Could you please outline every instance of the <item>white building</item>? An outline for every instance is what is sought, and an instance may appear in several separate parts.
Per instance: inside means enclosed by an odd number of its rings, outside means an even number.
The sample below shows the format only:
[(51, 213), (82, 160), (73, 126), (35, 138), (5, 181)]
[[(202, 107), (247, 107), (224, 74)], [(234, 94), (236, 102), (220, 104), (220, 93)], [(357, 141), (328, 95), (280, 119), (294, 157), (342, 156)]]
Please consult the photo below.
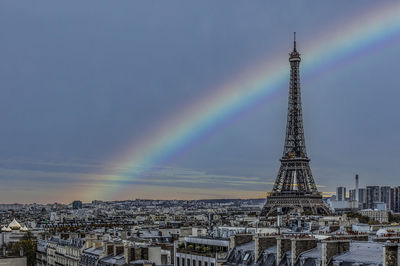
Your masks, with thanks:
[(375, 209), (375, 210), (370, 209), (367, 209), (359, 211), (361, 215), (366, 216), (373, 220), (377, 221), (380, 223), (388, 223), (388, 211), (384, 210), (379, 210)]
[(1, 229), (1, 233), (0, 246), (5, 245), (9, 243), (14, 243), (19, 241), (25, 236), (29, 229), (25, 226), (21, 226), (15, 219), (7, 226), (3, 226)]
[(206, 266), (214, 266), (221, 265), (226, 259), (228, 255), (229, 249), (229, 245), (230, 241), (227, 239), (201, 238), (199, 237), (185, 237), (182, 243), (175, 242), (175, 262), (174, 266), (189, 266), (193, 265)]

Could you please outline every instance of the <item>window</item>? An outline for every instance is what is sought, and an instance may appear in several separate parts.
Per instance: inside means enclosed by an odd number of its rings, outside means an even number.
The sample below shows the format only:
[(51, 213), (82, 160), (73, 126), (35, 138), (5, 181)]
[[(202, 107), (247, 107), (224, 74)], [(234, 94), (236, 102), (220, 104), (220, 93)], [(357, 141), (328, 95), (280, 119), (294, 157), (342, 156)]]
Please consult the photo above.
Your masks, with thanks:
[(187, 266), (190, 266), (190, 259), (187, 259)]

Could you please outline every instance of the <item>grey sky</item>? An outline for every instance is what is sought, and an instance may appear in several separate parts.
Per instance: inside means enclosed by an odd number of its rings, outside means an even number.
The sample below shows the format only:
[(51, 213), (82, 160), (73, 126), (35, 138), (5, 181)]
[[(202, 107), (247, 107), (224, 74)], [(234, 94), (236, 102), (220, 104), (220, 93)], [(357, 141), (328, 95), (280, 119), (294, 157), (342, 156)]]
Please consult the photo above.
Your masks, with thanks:
[[(101, 176), (111, 174), (112, 160), (125, 146), (146, 133), (163, 119), (183, 106), (213, 92), (217, 85), (228, 81), (260, 60), (279, 53), (287, 54), (291, 48), (292, 31), (298, 31), (298, 47), (301, 53), (303, 44), (336, 25), (350, 21), (366, 11), (377, 7), (375, 1), (335, 1), (330, 3), (317, 1), (65, 1), (9, 1), (0, 2), (0, 156), (1, 202), (68, 201), (78, 198), (89, 200), (85, 195), (72, 192), (77, 183), (109, 185)], [(354, 173), (360, 173), (361, 185), (372, 184), (399, 185), (398, 163), (400, 159), (399, 149), (398, 70), (400, 36), (393, 36), (390, 41), (372, 47), (326, 71), (302, 80), (306, 142), (314, 175), (322, 191), (333, 191), (336, 185), (352, 186)], [(197, 197), (259, 196), (270, 189), (277, 173), (283, 146), (287, 104), (287, 88), (283, 88), (275, 98), (262, 101), (229, 120), (225, 121), (157, 167), (164, 170), (146, 173), (142, 179), (127, 186), (125, 195), (104, 195), (108, 200), (122, 197), (150, 197), (152, 184), (159, 190), (165, 189), (166, 198), (180, 192), (186, 199), (194, 189)], [(189, 180), (194, 176), (210, 182), (182, 182), (182, 175)], [(171, 180), (181, 181), (177, 188)], [(302, 54), (302, 60), (307, 61), (307, 54)], [(101, 177), (92, 180), (94, 174)], [(207, 191), (212, 187), (216, 192)]]

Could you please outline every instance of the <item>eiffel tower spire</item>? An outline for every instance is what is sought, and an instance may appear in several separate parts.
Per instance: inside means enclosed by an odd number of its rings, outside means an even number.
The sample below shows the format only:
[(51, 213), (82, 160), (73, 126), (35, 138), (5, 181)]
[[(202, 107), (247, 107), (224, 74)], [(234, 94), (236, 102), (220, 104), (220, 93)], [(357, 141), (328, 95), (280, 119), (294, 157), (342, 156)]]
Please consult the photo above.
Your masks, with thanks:
[(293, 209), (297, 209), (301, 212), (310, 211), (315, 214), (320, 213), (330, 213), (322, 201), (322, 197), (316, 187), (309, 164), (310, 160), (307, 156), (304, 134), (302, 112), (300, 81), (300, 65), (301, 59), (296, 47), (296, 33), (294, 33), (294, 42), (293, 51), (289, 54), (290, 70), (290, 79), (286, 133), (283, 155), (281, 159), (281, 165), (271, 194), (268, 198), (266, 203), (262, 211), (262, 215), (268, 215), (274, 212), (278, 208), (282, 208), (285, 213)]
[(294, 32), (294, 51), (296, 51), (296, 32)]
[(283, 155), (284, 158), (294, 157), (307, 158), (304, 136), (302, 116), (301, 94), (300, 87), (300, 77), (299, 68), (301, 59), (299, 54), (296, 49), (296, 45), (295, 32), (294, 34), (294, 45), (293, 50), (290, 54), (289, 63), (290, 61), (290, 80), (288, 112), (285, 143)]

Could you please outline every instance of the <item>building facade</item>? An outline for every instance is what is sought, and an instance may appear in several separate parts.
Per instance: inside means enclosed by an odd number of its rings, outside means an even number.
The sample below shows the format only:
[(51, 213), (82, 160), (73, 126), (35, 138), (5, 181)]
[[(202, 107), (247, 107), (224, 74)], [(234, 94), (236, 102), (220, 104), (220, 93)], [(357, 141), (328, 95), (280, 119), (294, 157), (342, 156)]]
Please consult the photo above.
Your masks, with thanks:
[(345, 201), (346, 199), (346, 187), (337, 187), (336, 193), (337, 201)]
[(400, 213), (400, 186), (395, 187), (391, 188), (390, 193), (390, 210), (396, 213)]
[(366, 188), (359, 188), (358, 191), (359, 203), (359, 207), (360, 209), (364, 209), (367, 208), (367, 193)]
[(366, 208), (368, 209), (372, 209), (376, 208), (375, 203), (380, 201), (380, 191), (379, 186), (367, 186), (366, 189), (367, 196), (366, 201)]
[(389, 186), (381, 186), (380, 189), (380, 197), (379, 201), (385, 203), (387, 211), (388, 210), (390, 209), (390, 193), (391, 187)]
[(222, 265), (226, 260), (228, 255), (230, 239), (219, 239), (196, 237), (185, 237), (183, 242), (180, 243), (176, 242), (175, 245), (175, 266), (213, 266)]

